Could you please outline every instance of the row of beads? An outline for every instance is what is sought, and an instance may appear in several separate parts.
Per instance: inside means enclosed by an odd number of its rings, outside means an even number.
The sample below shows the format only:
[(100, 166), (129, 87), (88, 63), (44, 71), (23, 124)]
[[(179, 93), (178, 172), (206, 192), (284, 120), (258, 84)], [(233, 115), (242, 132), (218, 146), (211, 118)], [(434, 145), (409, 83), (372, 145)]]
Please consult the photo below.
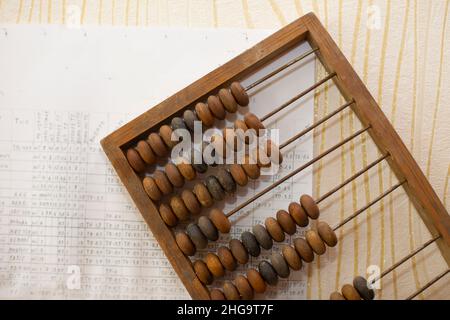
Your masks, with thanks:
[(236, 113), (238, 105), (247, 106), (249, 102), (249, 98), (245, 90), (239, 82), (233, 82), (228, 90), (224, 88), (220, 89), (217, 96), (213, 95), (209, 96), (206, 103), (200, 102), (196, 104), (194, 110), (186, 110), (183, 115), (183, 118), (179, 117), (172, 118), (171, 125), (165, 125), (161, 126), (158, 133), (154, 132), (150, 134), (146, 140), (140, 140), (135, 147), (128, 149), (126, 153), (127, 160), (133, 169), (137, 172), (144, 172), (146, 169), (146, 165), (151, 165), (157, 162), (157, 157), (163, 157), (167, 156), (168, 151), (174, 147), (177, 143), (171, 139), (173, 130), (184, 128), (194, 131), (194, 121), (201, 121), (205, 127), (211, 127), (214, 123), (216, 119), (222, 120), (226, 117), (226, 112)]
[(373, 300), (375, 296), (373, 289), (368, 288), (368, 283), (366, 279), (360, 276), (356, 276), (353, 281), (353, 284), (347, 284), (343, 285), (341, 289), (341, 293), (337, 292), (337, 291), (330, 294), (330, 300)]

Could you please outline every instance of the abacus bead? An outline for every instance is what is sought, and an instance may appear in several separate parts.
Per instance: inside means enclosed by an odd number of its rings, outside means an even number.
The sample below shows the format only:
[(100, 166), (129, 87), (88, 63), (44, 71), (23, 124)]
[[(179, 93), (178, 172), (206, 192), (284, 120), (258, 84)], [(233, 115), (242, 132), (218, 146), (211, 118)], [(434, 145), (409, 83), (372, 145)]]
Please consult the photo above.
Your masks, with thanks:
[(282, 278), (286, 278), (289, 276), (290, 272), (289, 267), (286, 261), (282, 255), (277, 252), (273, 252), (270, 259), (271, 260), (271, 264), (278, 275), (278, 276)]
[(227, 216), (220, 210), (216, 208), (215, 208), (213, 209), (212, 209), (210, 214), (209, 217), (216, 228), (222, 233), (229, 233), (229, 232), (231, 228), (231, 224)]
[(278, 223), (279, 223), (284, 232), (290, 235), (294, 234), (296, 230), (296, 226), (294, 221), (290, 215), (289, 214), (289, 213), (284, 210), (279, 210), (276, 215)]
[(173, 192), (173, 186), (169, 180), (165, 172), (164, 172), (160, 170), (156, 170), (154, 173), (153, 177), (155, 181), (156, 184), (163, 194), (165, 195), (169, 194)]
[(263, 133), (259, 131), (265, 129), (265, 127), (256, 115), (252, 113), (248, 112), (244, 117), (244, 120), (248, 128), (256, 131), (256, 135), (259, 136)]
[(314, 259), (314, 253), (307, 241), (302, 238), (298, 238), (294, 239), (294, 246), (297, 252), (303, 261), (307, 262), (308, 263), (312, 262)]
[(353, 283), (354, 288), (357, 290), (362, 299), (367, 300), (373, 300), (375, 295), (373, 290), (368, 288), (367, 281), (366, 279), (360, 276), (358, 276), (354, 278)]
[(320, 237), (329, 247), (334, 247), (337, 243), (338, 242), (337, 237), (335, 233), (332, 229), (326, 222), (320, 221), (317, 225), (317, 230)]
[(185, 160), (185, 162), (183, 163), (178, 164), (177, 167), (179, 171), (186, 180), (191, 181), (195, 179), (196, 177), (196, 172), (192, 166), (189, 162)]
[(194, 130), (194, 122), (199, 120), (195, 112), (196, 111), (191, 110), (187, 109), (189, 110), (184, 111), (183, 115), (183, 119), (188, 129), (193, 132)]
[(232, 164), (229, 169), (232, 176), (234, 180), (238, 185), (243, 186), (247, 185), (248, 181), (248, 177), (243, 168), (240, 164)]
[(249, 98), (247, 93), (240, 83), (238, 82), (233, 82), (230, 87), (232, 93), (235, 99), (239, 105), (243, 106), (247, 106), (249, 103)]
[(188, 220), (189, 216), (189, 212), (185, 205), (183, 200), (177, 195), (174, 196), (170, 198), (170, 206), (172, 210), (177, 217), (180, 221), (184, 221)]
[(143, 179), (143, 185), (144, 189), (149, 197), (153, 200), (155, 201), (159, 201), (162, 197), (162, 194), (155, 181), (152, 177), (151, 177), (148, 176)]
[(190, 213), (195, 214), (199, 214), (201, 210), (201, 206), (196, 197), (191, 190), (187, 189), (186, 189), (182, 191), (181, 196), (182, 199), (186, 207), (189, 211)]
[(260, 170), (259, 166), (251, 161), (248, 155), (245, 155), (245, 157), (244, 161), (241, 165), (245, 172), (248, 177), (252, 179), (258, 179), (260, 175)]
[(252, 288), (249, 282), (246, 277), (242, 275), (237, 275), (234, 281), (235, 285), (239, 292), (242, 299), (245, 300), (252, 300), (254, 296), (254, 293)]
[(214, 95), (210, 95), (207, 100), (207, 103), (211, 112), (214, 116), (215, 117), (220, 120), (224, 120), (226, 116), (226, 112), (224, 107), (222, 103), (218, 97)]
[(214, 123), (214, 118), (209, 108), (205, 103), (200, 102), (196, 104), (195, 109), (197, 115), (200, 120), (207, 127), (211, 127)]
[(198, 221), (198, 225), (203, 234), (207, 237), (206, 238), (212, 241), (216, 241), (218, 238), (218, 233), (217, 229), (209, 218), (205, 216), (201, 216)]
[(246, 231), (241, 234), (241, 241), (249, 254), (254, 257), (258, 257), (261, 251), (259, 244), (255, 237), (251, 232)]
[(231, 251), (235, 259), (241, 264), (245, 264), (248, 262), (249, 256), (248, 258), (248, 253), (243, 245), (240, 240), (235, 239), (231, 239), (233, 240), (230, 240), (229, 245)]
[(213, 277), (206, 265), (202, 260), (196, 260), (193, 265), (195, 273), (201, 282), (207, 285), (211, 284), (213, 281)]
[(186, 256), (192, 256), (195, 254), (196, 250), (195, 246), (187, 234), (183, 232), (177, 232), (175, 238), (176, 242), (178, 246)]
[(145, 163), (142, 159), (138, 152), (135, 149), (131, 148), (127, 150), (126, 155), (128, 161), (131, 167), (137, 172), (141, 172), (145, 171), (146, 168)]
[(312, 197), (308, 195), (305, 194), (300, 197), (300, 202), (302, 206), (305, 210), (308, 216), (312, 219), (317, 219), (319, 216), (320, 212), (318, 207), (316, 203)]
[(171, 127), (174, 131), (178, 129), (187, 129), (186, 125), (183, 119), (179, 117), (173, 117), (171, 121)]
[(229, 193), (232, 193), (236, 191), (236, 184), (229, 171), (222, 167), (220, 167), (216, 173), (216, 177), (224, 190)]
[(256, 293), (261, 293), (265, 292), (266, 288), (266, 284), (260, 273), (255, 269), (251, 268), (246, 273), (248, 281)]
[(204, 173), (207, 171), (208, 167), (203, 161), (202, 155), (199, 150), (193, 149), (192, 152), (191, 164), (194, 169), (199, 173)]
[(196, 196), (198, 200), (203, 207), (208, 207), (212, 206), (213, 202), (213, 201), (212, 197), (207, 188), (202, 182), (199, 182), (195, 184), (193, 188), (193, 192)]
[(267, 156), (270, 158), (273, 163), (277, 164), (281, 164), (283, 161), (283, 156), (279, 148), (272, 140), (268, 139), (267, 141), (266, 148)]
[(176, 166), (172, 163), (167, 163), (165, 167), (165, 170), (167, 177), (173, 186), (180, 188), (184, 185), (184, 179), (183, 177)]
[(215, 288), (210, 291), (210, 296), (211, 300), (226, 300), (225, 296), (221, 290)]
[(239, 300), (240, 298), (239, 292), (238, 291), (234, 284), (231, 283), (231, 281), (225, 281), (224, 285), (223, 283), (223, 288), (224, 294), (227, 300)]
[(205, 184), (208, 189), (208, 190), (214, 199), (214, 200), (219, 201), (223, 200), (225, 196), (225, 193), (218, 180), (215, 176), (208, 176), (205, 180)]
[(222, 130), (222, 134), (225, 142), (226, 142), (227, 148), (231, 148), (235, 151), (236, 151), (240, 150), (241, 146), (240, 140), (239, 142), (237, 137), (233, 128), (225, 128)]
[(276, 242), (280, 242), (284, 241), (285, 237), (285, 235), (282, 229), (277, 220), (271, 217), (268, 217), (265, 221), (265, 226), (270, 235)]
[(300, 257), (297, 252), (293, 247), (288, 245), (284, 245), (282, 248), (282, 254), (290, 268), (294, 270), (300, 270), (302, 266), (301, 258)]
[(261, 261), (258, 266), (258, 268), (259, 272), (266, 283), (273, 286), (277, 284), (278, 280), (278, 276), (272, 265), (269, 262), (265, 261)]
[(177, 141), (172, 140), (172, 135), (173, 131), (171, 127), (168, 125), (162, 125), (159, 130), (159, 134), (166, 145), (171, 149), (179, 142)]
[(198, 249), (202, 249), (206, 248), (208, 241), (207, 239), (200, 229), (197, 224), (193, 223), (190, 223), (186, 228), (186, 232), (189, 236), (196, 247)]
[(260, 224), (258, 224), (253, 226), (252, 231), (256, 239), (261, 247), (267, 250), (271, 249), (273, 245), (273, 241), (271, 237), (265, 227)]
[(229, 90), (222, 88), (219, 92), (218, 94), (219, 98), (227, 111), (231, 113), (235, 113), (237, 110), (237, 103), (235, 99)]
[(306, 240), (310, 246), (317, 255), (322, 255), (325, 253), (326, 249), (325, 243), (323, 241), (315, 230), (308, 230), (305, 236)]
[(161, 204), (159, 210), (160, 215), (162, 219), (168, 226), (173, 227), (178, 224), (178, 219), (169, 206), (165, 204)]
[(299, 203), (293, 202), (291, 204), (290, 202), (288, 209), (291, 216), (294, 220), (297, 225), (301, 227), (306, 227), (309, 223), (309, 219), (305, 211), (302, 206)]
[(346, 300), (340, 293), (335, 291), (336, 292), (332, 292), (330, 295), (330, 300)]
[(151, 133), (148, 137), (148, 141), (152, 149), (156, 155), (160, 157), (164, 157), (167, 153), (168, 151), (166, 146), (159, 134), (155, 133)]
[(349, 284), (345, 284), (341, 289), (342, 294), (345, 298), (347, 300), (361, 300), (361, 298), (358, 292), (353, 286)]
[(212, 253), (208, 253), (205, 258), (205, 262), (209, 270), (215, 278), (216, 277), (222, 277), (225, 273), (225, 272), (224, 268), (219, 259), (217, 255)]
[(222, 246), (217, 249), (217, 254), (220, 261), (225, 269), (229, 271), (234, 271), (236, 268), (236, 261), (230, 249), (224, 246)]
[(153, 151), (149, 145), (145, 140), (140, 140), (137, 144), (136, 149), (141, 157), (146, 163), (151, 165), (152, 164), (156, 162), (156, 157)]

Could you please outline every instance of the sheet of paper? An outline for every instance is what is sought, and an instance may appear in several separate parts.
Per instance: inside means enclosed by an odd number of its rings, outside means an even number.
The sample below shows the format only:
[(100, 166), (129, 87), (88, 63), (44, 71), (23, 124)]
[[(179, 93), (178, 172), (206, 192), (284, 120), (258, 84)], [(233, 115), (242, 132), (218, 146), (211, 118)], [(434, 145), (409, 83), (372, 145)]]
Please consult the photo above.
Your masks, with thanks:
[[(102, 28), (73, 29), (61, 27), (23, 26), (2, 26), (0, 33), (0, 298), (102, 298), (177, 299), (189, 297), (116, 175), (100, 147), (99, 140), (126, 122), (254, 44), (271, 32), (267, 31)], [(275, 213), (304, 192), (312, 192), (312, 173), (308, 171), (286, 182), (233, 217), (236, 224), (229, 236), (222, 236), (219, 243), (226, 243), (229, 239)], [(262, 86), (252, 94), (251, 112), (261, 115), (314, 82), (314, 62), (310, 60), (289, 71), (283, 78), (273, 79), (270, 86)], [(224, 206), (228, 209), (312, 157), (312, 139), (307, 137), (286, 152), (282, 171), (275, 176), (266, 176), (239, 190), (236, 197), (229, 197)], [(271, 127), (282, 127), (280, 142), (311, 123), (313, 118), (312, 94), (267, 123)], [(305, 298), (305, 272), (297, 272), (268, 293), (267, 298)], [(307, 49), (303, 45), (275, 63), (281, 62)], [(255, 74), (244, 80), (247, 84), (259, 75)], [(273, 64), (259, 71), (263, 73), (272, 68)], [(207, 249), (213, 251), (217, 243)]]

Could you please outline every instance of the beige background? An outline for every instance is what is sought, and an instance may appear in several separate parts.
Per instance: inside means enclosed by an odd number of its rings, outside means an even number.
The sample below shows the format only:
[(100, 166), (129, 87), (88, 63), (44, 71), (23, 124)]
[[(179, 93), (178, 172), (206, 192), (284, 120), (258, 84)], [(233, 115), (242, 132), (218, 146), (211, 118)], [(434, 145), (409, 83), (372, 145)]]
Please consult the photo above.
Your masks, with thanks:
[[(390, 1), (296, 0), (181, 0), (177, 1), (113, 0), (70, 1), (66, 0), (0, 0), (0, 23), (16, 23), (152, 26), (170, 26), (200, 28), (279, 28), (307, 12), (313, 11), (325, 25), (415, 156), (441, 199), (449, 210), (450, 144), (450, 58), (449, 1), (443, 0)], [(340, 231), (340, 244), (308, 267), (305, 272), (308, 282), (307, 297), (315, 299), (327, 299), (330, 292), (352, 279), (354, 275), (364, 274), (367, 266), (375, 264), (384, 269), (430, 238), (420, 218), (402, 191), (398, 191), (362, 215)], [(334, 224), (394, 184), (395, 179), (383, 164), (322, 204), (322, 219)], [(428, 249), (384, 279), (377, 298), (404, 298), (442, 271), (448, 268), (436, 247)], [(370, 140), (365, 138), (356, 140), (347, 148), (326, 159), (315, 168), (315, 194), (320, 195), (365, 164), (374, 160), (378, 155)], [(316, 131), (316, 152), (320, 152), (357, 129), (360, 125), (354, 117), (345, 114)], [(317, 90), (316, 117), (320, 117), (337, 107), (341, 102), (333, 85)], [(450, 277), (447, 276), (424, 293), (421, 298), (450, 298)], [(317, 78), (323, 77), (323, 71), (318, 69)]]

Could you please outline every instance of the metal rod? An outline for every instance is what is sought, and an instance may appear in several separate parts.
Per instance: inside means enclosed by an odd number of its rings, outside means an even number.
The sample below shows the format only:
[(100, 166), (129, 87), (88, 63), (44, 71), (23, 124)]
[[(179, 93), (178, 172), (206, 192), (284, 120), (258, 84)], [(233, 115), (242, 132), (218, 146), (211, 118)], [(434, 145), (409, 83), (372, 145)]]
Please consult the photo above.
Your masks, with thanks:
[(356, 217), (360, 214), (379, 201), (386, 196), (391, 193), (406, 182), (406, 180), (403, 180), (403, 181), (395, 185), (385, 192), (369, 203), (362, 208), (357, 211), (352, 215), (346, 218), (333, 228), (333, 231), (335, 231)]
[(408, 297), (406, 300), (411, 300), (424, 291), (435, 283), (441, 279), (450, 272), (450, 268), (449, 268), (434, 278), (430, 281), (424, 286)]
[(356, 137), (368, 130), (371, 126), (369, 125), (353, 134), (339, 143), (324, 152), (293, 171), (276, 182), (267, 187), (260, 192), (249, 199), (237, 207), (228, 212), (225, 216), (229, 217), (248, 205), (268, 192), (288, 179), (295, 175), (324, 157)]
[(246, 87), (245, 86), (245, 91), (247, 91), (262, 83), (285, 69), (307, 57), (320, 49), (316, 48), (306, 52), (298, 57), (291, 60), (265, 76), (254, 82)]

